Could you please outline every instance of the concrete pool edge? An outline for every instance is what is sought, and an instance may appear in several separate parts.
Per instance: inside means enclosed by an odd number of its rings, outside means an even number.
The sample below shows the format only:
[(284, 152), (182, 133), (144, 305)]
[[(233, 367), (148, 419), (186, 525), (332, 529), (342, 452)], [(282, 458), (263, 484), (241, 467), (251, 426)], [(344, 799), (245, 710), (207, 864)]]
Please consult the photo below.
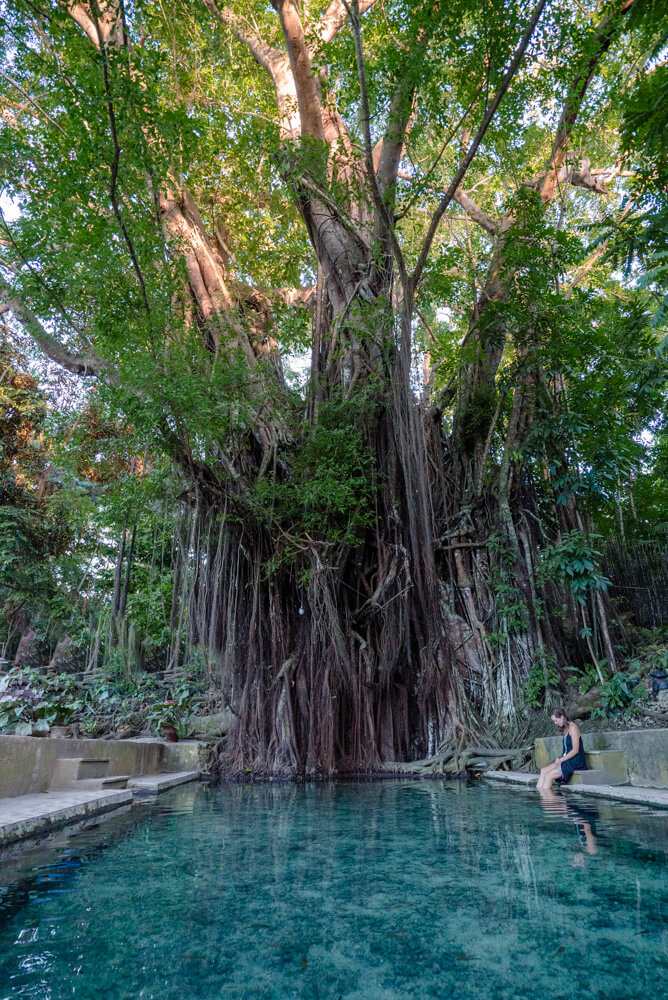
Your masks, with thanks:
[(200, 780), (200, 771), (150, 774), (128, 781), (128, 788), (111, 790), (70, 788), (58, 791), (0, 798), (0, 849), (32, 840), (54, 830), (64, 829), (81, 821), (130, 805), (135, 801), (143, 801), (184, 784)]
[[(589, 795), (658, 808), (668, 809), (668, 789), (641, 786), (619, 785), (575, 785), (567, 786), (563, 789), (569, 793)], [(487, 780), (530, 787), (534, 787), (538, 776), (534, 773), (516, 772), (485, 771), (483, 777)]]

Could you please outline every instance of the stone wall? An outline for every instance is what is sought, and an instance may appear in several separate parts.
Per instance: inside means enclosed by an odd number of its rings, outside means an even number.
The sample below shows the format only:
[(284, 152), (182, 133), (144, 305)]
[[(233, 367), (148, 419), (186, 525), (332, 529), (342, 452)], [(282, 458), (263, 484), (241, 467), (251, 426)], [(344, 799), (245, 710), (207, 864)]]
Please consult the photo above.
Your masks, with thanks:
[(159, 741), (138, 741), (132, 740), (118, 741), (38, 738), (25, 736), (0, 736), (0, 797), (6, 797), (48, 791), (53, 771), (54, 761), (58, 758), (109, 758), (108, 775), (128, 775), (133, 776), (179, 769), (170, 765), (166, 752), (165, 744)]
[[(668, 729), (647, 729), (643, 730), (609, 731), (581, 734), (586, 753), (593, 750), (609, 750), (622, 751), (625, 755), (631, 785), (668, 788)], [(543, 767), (562, 753), (562, 736), (550, 736), (535, 740), (534, 746), (534, 757), (537, 768)]]

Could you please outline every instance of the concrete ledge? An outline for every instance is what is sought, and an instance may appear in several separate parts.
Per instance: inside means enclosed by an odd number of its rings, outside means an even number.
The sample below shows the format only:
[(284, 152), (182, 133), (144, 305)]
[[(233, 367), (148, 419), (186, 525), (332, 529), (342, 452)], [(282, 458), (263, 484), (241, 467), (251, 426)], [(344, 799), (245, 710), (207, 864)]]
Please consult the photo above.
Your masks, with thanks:
[[(668, 809), (668, 789), (623, 785), (569, 785), (563, 786), (561, 790), (567, 793), (590, 795), (628, 803), (632, 803), (659, 808)], [(488, 771), (483, 774), (485, 779), (530, 787), (535, 787), (538, 775), (524, 772), (501, 771)]]
[(132, 802), (132, 792), (128, 790), (99, 791), (87, 790), (69, 790), (50, 793), (39, 793), (0, 799), (0, 847), (61, 827), (82, 819), (116, 809)]
[(209, 748), (214, 743), (192, 740), (180, 740), (175, 743), (162, 743), (163, 748), (160, 768), (156, 770), (163, 772), (179, 772), (196, 770), (201, 771), (206, 770), (205, 762), (208, 755)]
[(483, 777), (490, 780), (523, 785), (527, 787), (535, 786), (538, 776), (537, 774), (517, 771), (484, 771)]
[(627, 786), (586, 785), (572, 786), (568, 785), (563, 790), (568, 793), (584, 794), (613, 799), (623, 802), (640, 804), (659, 808), (668, 809), (668, 789), (663, 789), (651, 787)]
[[(106, 762), (97, 773), (101, 776), (127, 775), (136, 776), (158, 772), (164, 769), (185, 770), (189, 765), (171, 768), (166, 758), (168, 744), (155, 740), (114, 740), (56, 739), (0, 735), (0, 797), (20, 796), (47, 792), (58, 769), (67, 768), (66, 760), (70, 761), (70, 768), (75, 768), (75, 762), (104, 759)], [(93, 777), (94, 773), (79, 773), (80, 763), (72, 777)], [(92, 764), (85, 763), (82, 770), (90, 771)]]
[(153, 775), (145, 775), (133, 778), (128, 781), (128, 788), (135, 797), (144, 797), (158, 794), (180, 785), (199, 780), (200, 776), (200, 771), (185, 771), (181, 772), (165, 773)]
[[(668, 788), (668, 728), (613, 730), (581, 734), (586, 755), (591, 755), (590, 766), (611, 770), (612, 777), (621, 777), (635, 787)], [(551, 735), (534, 740), (534, 761), (538, 770), (562, 753), (562, 737)], [(613, 754), (619, 755), (614, 763)], [(612, 762), (606, 766), (606, 758)], [(600, 763), (596, 763), (596, 757), (600, 759)], [(625, 766), (622, 768), (621, 757)]]
[(41, 836), (54, 830), (72, 825), (91, 817), (130, 806), (134, 800), (150, 797), (187, 783), (199, 780), (200, 771), (173, 772), (138, 776), (130, 780), (126, 789), (112, 789), (101, 787), (82, 787), (83, 781), (70, 788), (48, 792), (0, 798), (0, 850), (19, 841)]

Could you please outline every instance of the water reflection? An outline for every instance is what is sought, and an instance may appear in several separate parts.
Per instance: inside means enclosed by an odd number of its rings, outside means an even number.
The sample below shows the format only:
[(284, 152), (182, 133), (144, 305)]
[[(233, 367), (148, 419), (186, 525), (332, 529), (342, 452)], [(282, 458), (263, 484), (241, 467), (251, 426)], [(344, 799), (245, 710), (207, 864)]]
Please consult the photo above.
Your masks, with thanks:
[[(539, 793), (542, 807), (547, 814), (557, 817), (562, 817), (573, 822), (576, 828), (579, 839), (587, 855), (597, 855), (596, 823), (598, 819), (598, 812), (592, 804), (587, 807), (576, 805), (568, 799), (550, 789), (541, 789)], [(574, 855), (572, 862), (574, 866), (582, 867), (586, 861), (581, 850)]]
[(593, 807), (558, 794), (537, 801), (534, 792), (478, 785), (411, 781), (373, 784), (237, 786), (194, 790), (187, 807), (146, 809), (31, 858), (7, 874), (6, 886), (20, 884), (19, 892), (0, 891), (0, 1000), (108, 996), (117, 1000), (238, 1000), (242, 997), (276, 1000), (420, 1000), (458, 996), (480, 1000), (586, 1000), (606, 995), (618, 1000), (661, 993), (666, 953), (662, 932), (666, 925), (665, 856), (656, 846), (666, 817), (609, 803)]

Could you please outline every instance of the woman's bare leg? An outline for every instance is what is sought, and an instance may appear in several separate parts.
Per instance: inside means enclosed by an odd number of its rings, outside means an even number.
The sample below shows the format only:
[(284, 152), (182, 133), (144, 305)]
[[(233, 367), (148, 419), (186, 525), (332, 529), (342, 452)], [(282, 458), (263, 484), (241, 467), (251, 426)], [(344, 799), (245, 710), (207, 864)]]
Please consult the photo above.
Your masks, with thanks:
[(541, 768), (539, 777), (536, 786), (539, 790), (545, 786), (546, 777), (547, 773), (553, 766), (552, 764), (549, 764)]
[(562, 776), (561, 766), (558, 764), (554, 764), (545, 768), (545, 773), (541, 787), (541, 789), (551, 790), (553, 781)]
[(584, 822), (583, 827), (585, 835), (586, 845), (585, 849), (588, 854), (593, 855), (597, 853), (597, 841), (590, 824)]

